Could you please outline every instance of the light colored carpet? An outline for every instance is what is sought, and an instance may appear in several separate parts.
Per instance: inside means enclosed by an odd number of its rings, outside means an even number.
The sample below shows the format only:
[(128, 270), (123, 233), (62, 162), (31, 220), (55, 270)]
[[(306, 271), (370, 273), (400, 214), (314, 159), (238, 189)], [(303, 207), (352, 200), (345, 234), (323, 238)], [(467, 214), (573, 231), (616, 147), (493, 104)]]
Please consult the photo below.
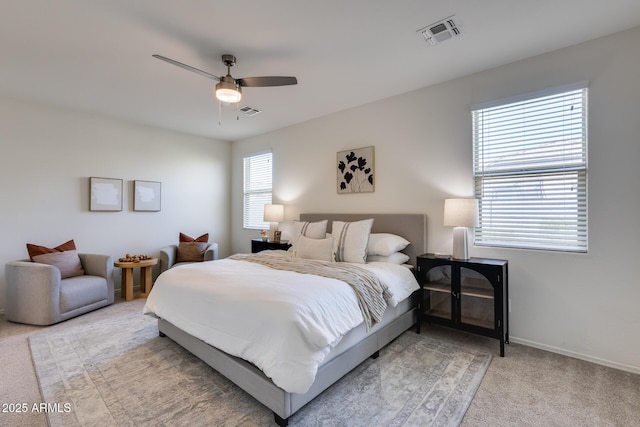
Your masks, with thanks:
[[(199, 425), (258, 426), (273, 425), (273, 414), (254, 399), (169, 339), (159, 338), (155, 319), (135, 312), (84, 324), (34, 334), (29, 339), (34, 364), (44, 401), (58, 406), (47, 414), (51, 426)], [(459, 425), (491, 361), (490, 355), (408, 331), (380, 352), (380, 358), (368, 360), (290, 418), (290, 426), (333, 425), (396, 426), (433, 425), (455, 426)]]

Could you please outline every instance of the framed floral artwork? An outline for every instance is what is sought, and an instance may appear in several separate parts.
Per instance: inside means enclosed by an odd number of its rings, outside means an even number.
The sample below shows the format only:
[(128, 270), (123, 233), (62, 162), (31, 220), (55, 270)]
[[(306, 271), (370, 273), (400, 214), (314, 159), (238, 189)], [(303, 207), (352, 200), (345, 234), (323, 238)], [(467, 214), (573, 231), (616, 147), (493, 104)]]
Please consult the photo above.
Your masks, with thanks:
[(337, 152), (337, 190), (338, 194), (372, 192), (375, 190), (374, 169), (374, 147), (370, 146), (361, 148)]

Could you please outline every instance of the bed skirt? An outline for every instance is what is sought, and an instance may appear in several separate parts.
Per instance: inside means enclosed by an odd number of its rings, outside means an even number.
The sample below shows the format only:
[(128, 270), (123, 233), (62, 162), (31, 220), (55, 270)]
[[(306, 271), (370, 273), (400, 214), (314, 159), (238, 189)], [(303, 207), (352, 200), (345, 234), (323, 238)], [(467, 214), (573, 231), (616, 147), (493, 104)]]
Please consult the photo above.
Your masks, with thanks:
[(396, 307), (401, 312), (391, 316), (361, 338), (362, 331), (351, 331), (331, 353), (319, 368), (311, 388), (304, 394), (290, 393), (276, 386), (263, 372), (247, 361), (230, 355), (181, 330), (172, 324), (162, 319), (157, 320), (160, 334), (167, 336), (226, 377), (274, 412), (276, 422), (282, 426), (287, 426), (288, 418), (322, 392), (368, 358), (377, 355), (377, 352), (415, 324), (417, 320), (417, 292)]

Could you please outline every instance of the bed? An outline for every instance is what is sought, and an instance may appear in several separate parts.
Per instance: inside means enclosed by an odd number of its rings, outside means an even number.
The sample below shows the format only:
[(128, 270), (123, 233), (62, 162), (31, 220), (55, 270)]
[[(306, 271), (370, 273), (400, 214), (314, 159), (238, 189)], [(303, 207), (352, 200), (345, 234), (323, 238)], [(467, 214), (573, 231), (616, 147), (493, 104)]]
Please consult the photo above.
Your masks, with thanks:
[[(254, 364), (232, 355), (206, 342), (214, 342), (209, 336), (203, 337), (198, 328), (179, 327), (175, 324), (187, 325), (183, 316), (196, 316), (197, 308), (187, 310), (188, 314), (174, 314), (159, 305), (163, 299), (153, 294), (155, 289), (166, 289), (172, 278), (160, 275), (145, 306), (145, 313), (157, 317), (160, 336), (167, 336), (199, 358), (247, 392), (273, 412), (276, 423), (281, 426), (286, 426), (290, 417), (307, 403), (369, 357), (377, 357), (379, 350), (417, 323), (418, 290), (387, 307), (378, 322), (371, 326), (367, 322), (353, 321), (357, 325), (346, 332), (336, 331), (340, 338), (327, 347), (319, 350), (318, 362), (311, 378), (302, 374), (300, 381), (278, 377), (272, 374), (270, 362), (257, 361), (249, 358)], [(406, 262), (415, 267), (416, 256), (426, 252), (426, 216), (422, 214), (300, 214), (300, 221), (315, 223), (327, 219), (327, 232), (332, 232), (331, 227), (333, 221), (353, 222), (373, 218), (371, 233), (390, 233), (403, 237), (412, 243), (402, 250), (410, 259)], [(179, 267), (190, 274), (179, 277), (188, 277), (197, 283), (200, 272), (209, 267), (208, 263), (196, 263), (204, 265)], [(180, 305), (179, 294), (165, 295), (165, 305)], [(247, 273), (259, 277), (262, 267), (245, 264)], [(209, 261), (217, 266), (223, 268), (229, 261)], [(236, 348), (243, 348), (241, 343), (228, 352), (237, 355)], [(310, 334), (309, 342), (320, 340), (315, 335)], [(199, 319), (193, 319), (192, 324), (198, 325), (203, 322)], [(296, 331), (290, 332), (282, 330), (282, 334), (295, 335)], [(226, 304), (231, 307), (238, 302), (229, 300)], [(406, 266), (401, 266), (401, 270), (412, 271)], [(191, 283), (184, 283), (185, 287), (196, 286)], [(292, 365), (283, 365), (287, 370)], [(156, 290), (160, 296), (163, 290)], [(198, 299), (204, 300), (208, 297), (204, 296)], [(263, 371), (256, 366), (263, 366)], [(217, 346), (226, 349), (222, 344)], [(281, 274), (297, 274), (287, 272)], [(172, 277), (178, 277), (176, 272)]]

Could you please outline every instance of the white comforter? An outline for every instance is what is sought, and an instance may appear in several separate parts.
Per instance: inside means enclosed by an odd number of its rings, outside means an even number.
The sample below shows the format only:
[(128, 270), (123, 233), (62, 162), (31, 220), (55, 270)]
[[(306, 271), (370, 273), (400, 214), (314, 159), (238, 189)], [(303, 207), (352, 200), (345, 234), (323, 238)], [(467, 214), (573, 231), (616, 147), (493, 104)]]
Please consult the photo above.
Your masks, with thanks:
[[(344, 334), (364, 321), (354, 292), (350, 286), (339, 280), (273, 269), (251, 262), (224, 259), (215, 261), (189, 264), (170, 269), (158, 277), (142, 311), (166, 320), (186, 332), (227, 353), (249, 361), (262, 370), (279, 387), (291, 393), (305, 393), (313, 383), (318, 367), (332, 347), (336, 345)], [(389, 288), (393, 296), (388, 303), (394, 306), (419, 288), (411, 271), (405, 267), (387, 263), (376, 262), (360, 266), (374, 272)]]

